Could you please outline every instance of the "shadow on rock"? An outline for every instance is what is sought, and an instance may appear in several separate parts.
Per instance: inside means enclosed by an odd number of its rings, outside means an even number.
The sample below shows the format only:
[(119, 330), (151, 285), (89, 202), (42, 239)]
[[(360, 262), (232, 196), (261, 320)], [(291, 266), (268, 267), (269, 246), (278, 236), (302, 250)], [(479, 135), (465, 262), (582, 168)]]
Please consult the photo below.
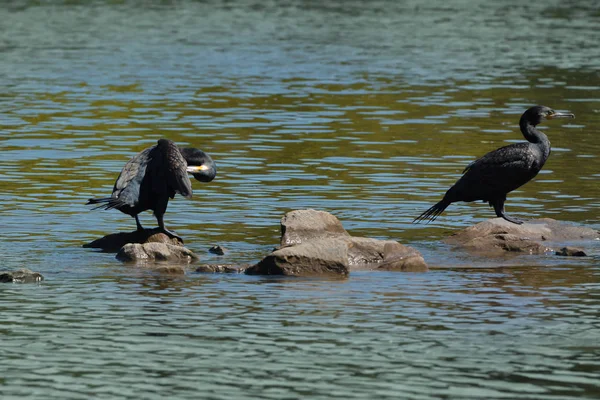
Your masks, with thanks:
[(163, 243), (180, 246), (183, 246), (183, 242), (176, 238), (171, 238), (160, 230), (158, 227), (154, 229), (145, 229), (144, 231), (122, 232), (110, 234), (83, 245), (84, 248), (95, 248), (107, 252), (116, 252), (127, 244), (134, 243), (144, 244), (145, 243)]
[(185, 267), (181, 265), (188, 264), (199, 259), (197, 255), (190, 250), (183, 246), (183, 242), (176, 238), (172, 238), (158, 229), (110, 234), (85, 245), (82, 246), (85, 248), (95, 248), (100, 249), (106, 252), (116, 252), (116, 258), (121, 261), (126, 262), (134, 262), (140, 265), (157, 271), (174, 274), (181, 274), (185, 273)]
[[(592, 240), (597, 240), (600, 236), (597, 230), (589, 228), (570, 225), (548, 218), (529, 221), (521, 225), (517, 225), (500, 218), (495, 218), (480, 223), (460, 231), (445, 239), (446, 243), (464, 249), (475, 254), (488, 256), (503, 255), (509, 252), (535, 254), (555, 253), (553, 247), (563, 247), (566, 242), (582, 242)], [(573, 252), (565, 252), (560, 255), (573, 256), (582, 254)]]
[(257, 264), (246, 269), (246, 274), (265, 275), (288, 275), (297, 276), (330, 275), (347, 276), (351, 270), (427, 271), (428, 267), (418, 251), (397, 242), (352, 236), (344, 229), (340, 221), (330, 213), (313, 210), (297, 210), (286, 213), (281, 221), (281, 247), (275, 250)]

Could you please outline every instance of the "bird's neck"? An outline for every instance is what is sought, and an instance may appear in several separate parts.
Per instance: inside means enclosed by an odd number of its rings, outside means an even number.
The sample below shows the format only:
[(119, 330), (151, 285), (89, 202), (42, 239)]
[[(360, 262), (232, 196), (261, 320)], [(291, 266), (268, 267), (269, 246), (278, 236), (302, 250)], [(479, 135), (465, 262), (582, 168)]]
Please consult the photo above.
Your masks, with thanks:
[(522, 133), (526, 140), (532, 143), (540, 145), (540, 146), (550, 148), (550, 143), (548, 137), (543, 133), (537, 129), (535, 125), (528, 121), (521, 118), (520, 124), (520, 128)]

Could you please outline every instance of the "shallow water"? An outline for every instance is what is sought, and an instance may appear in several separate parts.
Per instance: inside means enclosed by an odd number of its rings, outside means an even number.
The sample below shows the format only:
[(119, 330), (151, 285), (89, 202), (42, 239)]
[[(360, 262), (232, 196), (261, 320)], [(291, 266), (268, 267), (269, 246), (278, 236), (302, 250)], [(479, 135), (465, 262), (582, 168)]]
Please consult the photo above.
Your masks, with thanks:
[[(488, 269), (490, 261), (455, 255), (438, 244), (445, 235), (494, 215), (485, 204), (453, 204), (434, 224), (413, 226), (412, 219), (440, 199), (468, 162), (501, 145), (522, 140), (517, 123), (520, 115), (529, 105), (542, 104), (577, 114), (574, 121), (550, 121), (542, 126), (553, 144), (553, 153), (537, 179), (509, 195), (507, 210), (518, 217), (548, 217), (598, 228), (600, 159), (599, 9), (595, 2), (547, 2), (525, 5), (513, 0), (478, 5), (456, 0), (435, 8), (418, 1), (238, 2), (66, 2), (62, 4), (22, 1), (0, 6), (0, 112), (3, 118), (0, 130), (0, 269), (31, 268), (46, 276), (40, 285), (0, 285), (1, 334), (0, 393), (3, 398), (292, 398), (445, 398), (576, 399), (600, 397), (600, 270), (598, 244), (589, 246), (590, 257), (575, 260), (544, 256), (501, 260), (517, 267)], [(194, 200), (174, 199), (164, 219), (205, 262), (252, 263), (278, 243), (280, 217), (291, 209), (312, 208), (333, 212), (353, 235), (399, 240), (420, 250), (434, 270), (426, 274), (354, 273), (348, 280), (290, 279), (221, 275), (164, 276), (117, 263), (113, 255), (91, 251), (80, 246), (107, 233), (134, 229), (134, 219), (118, 212), (92, 212), (84, 204), (89, 197), (106, 197), (126, 160), (161, 137), (204, 149), (215, 158), (220, 172), (211, 184), (194, 183)], [(225, 258), (209, 255), (206, 249), (217, 243), (231, 250)], [(140, 218), (145, 226), (155, 226), (155, 219), (147, 212)]]

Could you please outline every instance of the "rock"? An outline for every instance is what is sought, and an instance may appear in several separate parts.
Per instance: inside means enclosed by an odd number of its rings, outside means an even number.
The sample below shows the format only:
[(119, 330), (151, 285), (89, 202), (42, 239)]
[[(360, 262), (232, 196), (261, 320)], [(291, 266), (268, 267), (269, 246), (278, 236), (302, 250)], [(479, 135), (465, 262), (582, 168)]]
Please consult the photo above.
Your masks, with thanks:
[(247, 266), (226, 265), (212, 264), (202, 265), (197, 267), (195, 271), (199, 273), (240, 273), (244, 272)]
[(568, 246), (562, 248), (554, 254), (561, 256), (568, 256), (583, 257), (587, 256), (587, 255), (583, 249)]
[(188, 249), (182, 246), (177, 246), (172, 244), (151, 242), (142, 244), (136, 243), (129, 243), (123, 246), (116, 255), (117, 260), (128, 262), (135, 261), (165, 261), (183, 263), (188, 263), (198, 259), (198, 256)]
[[(296, 210), (288, 213), (281, 219), (281, 248), (276, 249), (257, 264), (247, 269), (245, 273), (252, 274), (310, 275), (326, 274), (347, 275), (350, 267), (354, 270), (365, 269), (371, 270), (382, 269), (402, 271), (427, 271), (427, 266), (419, 252), (411, 248), (392, 241), (350, 236), (336, 217), (326, 212), (313, 210)], [(388, 249), (388, 257), (386, 258), (386, 245)]]
[(279, 249), (267, 256), (257, 264), (246, 269), (245, 273), (253, 275), (284, 275), (299, 276), (322, 275), (321, 274), (346, 276), (348, 273), (348, 242), (335, 238), (320, 238), (322, 239), (308, 241), (292, 246)]
[(281, 247), (296, 245), (308, 240), (315, 240), (321, 238), (329, 238), (333, 237), (337, 238), (350, 236), (343, 227), (341, 223), (336, 217), (329, 213), (322, 211), (309, 209), (305, 210), (297, 210), (286, 213), (281, 220)]
[(107, 252), (116, 252), (128, 243), (164, 243), (183, 246), (183, 241), (176, 238), (172, 238), (162, 232), (158, 227), (154, 229), (146, 229), (143, 231), (123, 232), (110, 234), (82, 246), (85, 248), (97, 248)]
[(378, 270), (412, 272), (427, 272), (429, 269), (422, 255), (415, 249), (393, 241), (386, 241), (384, 248), (384, 260), (375, 268)]
[(31, 271), (31, 270), (24, 268), (16, 271), (6, 271), (0, 272), (0, 282), (4, 283), (8, 282), (23, 283), (33, 283), (42, 281), (44, 278), (40, 273)]
[(216, 246), (212, 246), (209, 250), (210, 253), (218, 255), (224, 255), (227, 251), (228, 250), (219, 245), (214, 245)]
[(444, 240), (449, 244), (464, 248), (473, 252), (488, 255), (499, 255), (508, 252), (516, 252), (534, 254), (542, 254), (551, 251), (550, 246), (554, 243), (564, 241), (594, 240), (600, 237), (597, 231), (590, 228), (573, 226), (562, 223), (552, 219), (546, 218), (527, 222), (521, 225), (514, 224), (500, 218), (495, 218), (480, 223), (456, 233)]

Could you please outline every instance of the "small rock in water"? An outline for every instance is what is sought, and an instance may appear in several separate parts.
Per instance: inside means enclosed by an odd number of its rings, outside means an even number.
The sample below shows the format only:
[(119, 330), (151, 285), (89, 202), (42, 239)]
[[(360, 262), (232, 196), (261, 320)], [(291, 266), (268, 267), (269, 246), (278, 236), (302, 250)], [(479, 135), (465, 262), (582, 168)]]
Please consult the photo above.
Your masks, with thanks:
[(218, 255), (224, 255), (227, 251), (227, 249), (219, 245), (214, 245), (216, 246), (212, 246), (209, 250), (210, 253)]
[(39, 282), (45, 279), (43, 277), (40, 273), (31, 271), (31, 270), (25, 268), (15, 271), (10, 271), (0, 272), (0, 282), (5, 282), (28, 283)]
[(562, 248), (554, 254), (561, 256), (568, 256), (583, 257), (587, 256), (587, 255), (583, 249), (568, 246)]

